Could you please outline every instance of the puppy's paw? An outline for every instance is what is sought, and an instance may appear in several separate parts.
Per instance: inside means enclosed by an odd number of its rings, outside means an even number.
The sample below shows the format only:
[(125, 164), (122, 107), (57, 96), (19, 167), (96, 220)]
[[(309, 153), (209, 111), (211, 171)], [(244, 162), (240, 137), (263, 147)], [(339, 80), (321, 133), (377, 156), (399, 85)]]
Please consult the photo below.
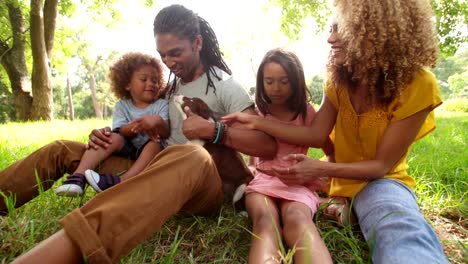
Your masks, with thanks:
[(245, 192), (246, 186), (248, 185), (244, 184), (241, 184), (243, 185), (238, 186), (233, 196), (233, 204), (234, 204), (240, 200), (243, 196)]

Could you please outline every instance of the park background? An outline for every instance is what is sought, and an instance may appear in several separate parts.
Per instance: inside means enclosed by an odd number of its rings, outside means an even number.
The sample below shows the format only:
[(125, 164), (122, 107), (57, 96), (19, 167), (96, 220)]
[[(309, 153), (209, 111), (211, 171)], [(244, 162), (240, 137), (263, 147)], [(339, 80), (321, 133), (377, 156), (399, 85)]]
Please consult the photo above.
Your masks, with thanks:
[[(122, 53), (130, 51), (141, 51), (158, 57), (153, 36), (153, 22), (155, 14), (163, 7), (173, 3), (183, 4), (196, 12), (210, 23), (216, 33), (225, 58), (233, 73), (250, 94), (254, 91), (256, 70), (265, 52), (274, 47), (284, 47), (297, 53), (303, 63), (308, 86), (311, 91), (313, 104), (321, 101), (325, 66), (329, 49), (326, 41), (328, 34), (327, 22), (330, 16), (329, 1), (244, 0), (234, 1), (167, 1), (93, 0), (41, 1), (1, 0), (0, 5), (0, 132), (0, 170), (54, 139), (67, 139), (85, 142), (89, 131), (94, 128), (109, 125), (115, 101), (106, 78), (109, 65)], [(437, 130), (416, 144), (410, 157), (411, 172), (419, 182), (416, 191), (421, 206), (426, 216), (436, 229), (443, 242), (445, 251), (453, 263), (466, 263), (468, 259), (467, 205), (468, 159), (467, 145), (468, 117), (468, 5), (467, 0), (433, 1), (438, 28), (441, 52), (438, 66), (434, 70), (445, 102), (438, 110)], [(122, 263), (244, 263), (248, 253), (250, 223), (233, 208), (226, 207), (215, 217), (176, 216), (162, 230), (132, 252)], [(0, 262), (6, 263), (58, 229), (57, 220), (94, 195), (90, 190), (83, 199), (58, 198), (50, 191), (44, 191), (36, 200), (0, 219)], [(319, 211), (316, 220), (336, 263), (368, 263), (369, 250), (358, 230), (350, 228), (339, 228), (331, 221), (322, 218)], [(284, 248), (284, 263), (290, 261), (293, 250)], [(56, 7), (54, 27), (48, 18), (53, 16)], [(318, 157), (321, 153), (311, 150), (310, 155)]]

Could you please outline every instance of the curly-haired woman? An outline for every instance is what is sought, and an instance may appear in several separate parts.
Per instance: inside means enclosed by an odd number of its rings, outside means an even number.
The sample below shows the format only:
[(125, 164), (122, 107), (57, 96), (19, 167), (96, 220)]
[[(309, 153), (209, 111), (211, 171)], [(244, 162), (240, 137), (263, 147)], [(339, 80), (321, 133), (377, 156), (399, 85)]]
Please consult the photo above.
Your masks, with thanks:
[(433, 14), (428, 0), (334, 0), (337, 18), (331, 25), (328, 41), (331, 46), (329, 61), (327, 66), (328, 74), (323, 102), (312, 124), (308, 127), (290, 126), (262, 118), (237, 113), (223, 117), (226, 122), (239, 121), (254, 129), (258, 129), (291, 143), (320, 147), (334, 129), (335, 163), (318, 161), (303, 155), (289, 155), (288, 159), (298, 162), (289, 168), (275, 168), (275, 172), (285, 180), (312, 181), (318, 177), (331, 176), (329, 195), (353, 198), (354, 210), (365, 238), (371, 247), (373, 263), (447, 263), (438, 238), (420, 212), (416, 197), (412, 190), (416, 182), (407, 172), (408, 165), (406, 158), (413, 143), (435, 129), (433, 109), (442, 104), (435, 76), (426, 68), (435, 66), (437, 55), (437, 40), (432, 20)]
[[(110, 67), (109, 76), (111, 83), (111, 89), (115, 96), (120, 99), (115, 105), (113, 115), (113, 132), (109, 134), (111, 141), (106, 148), (87, 148), (83, 155), (77, 168), (55, 191), (58, 195), (71, 197), (83, 194), (85, 184), (88, 182), (96, 192), (101, 192), (141, 172), (165, 145), (164, 141), (160, 141), (159, 137), (167, 137), (169, 133), (168, 108), (168, 100), (157, 98), (160, 90), (164, 89), (164, 81), (161, 62), (153, 57), (139, 52), (131, 52), (123, 55)], [(92, 169), (112, 154), (135, 160), (134, 164), (124, 173), (120, 176), (109, 174), (99, 174)]]

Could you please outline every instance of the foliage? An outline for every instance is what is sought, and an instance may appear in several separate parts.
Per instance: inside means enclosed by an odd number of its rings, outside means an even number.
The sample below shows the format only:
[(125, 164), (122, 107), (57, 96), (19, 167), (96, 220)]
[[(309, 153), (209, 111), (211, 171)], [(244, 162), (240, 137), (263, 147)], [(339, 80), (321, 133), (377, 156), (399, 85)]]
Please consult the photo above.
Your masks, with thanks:
[(468, 70), (460, 74), (458, 73), (457, 73), (449, 77), (448, 82), (450, 88), (452, 92), (452, 97), (468, 98)]
[(297, 39), (300, 34), (302, 27), (302, 23), (304, 19), (310, 15), (315, 18), (319, 28), (323, 28), (327, 21), (330, 14), (330, 10), (327, 6), (327, 0), (293, 0), (295, 1), (287, 0), (276, 0), (277, 4), (281, 7), (282, 11), (281, 27), (281, 31), (285, 33), (290, 39)]
[(468, 113), (468, 97), (466, 98), (458, 98), (450, 99), (444, 102), (442, 106), (443, 109), (448, 111), (459, 112), (463, 112)]
[(441, 51), (444, 56), (451, 56), (455, 54), (460, 45), (468, 41), (468, 4), (466, 0), (432, 0), (432, 4), (436, 17), (437, 28), (440, 44)]
[[(83, 28), (92, 28), (94, 24), (101, 24), (106, 28), (110, 28), (120, 20), (120, 13), (113, 7), (118, 0), (86, 0), (77, 2), (73, 0), (66, 0), (62, 1), (58, 1), (58, 7), (59, 13), (57, 17), (57, 25), (54, 44), (54, 49), (52, 53), (50, 68), (51, 74), (55, 77), (68, 74), (68, 63), (69, 59), (76, 55), (77, 43), (85, 43), (79, 37), (83, 37), (83, 34), (79, 35), (74, 40), (71, 36), (76, 32), (73, 27), (79, 20)], [(7, 5), (19, 6), (21, 11), (20, 16), (24, 19), (26, 31), (22, 34), (29, 34), (29, 8), (28, 1), (9, 0), (7, 1), (0, 1), (0, 12), (1, 16), (0, 31), (0, 42), (2, 49), (5, 53), (12, 47), (12, 29), (9, 18)], [(28, 37), (24, 38), (25, 44), (25, 49), (20, 52), (26, 54), (26, 66), (28, 72), (22, 70), (23, 76), (27, 76), (31, 71), (32, 64), (31, 47)], [(83, 14), (81, 13), (77, 15), (81, 17), (75, 16), (78, 10), (85, 10), (87, 20), (82, 20)], [(20, 87), (25, 90), (30, 89), (30, 87), (24, 87), (17, 85), (13, 87)], [(56, 91), (61, 85), (53, 87)], [(77, 22), (74, 23), (68, 23), (73, 20)], [(10, 98), (14, 95), (10, 93)], [(0, 57), (5, 54), (0, 54)]]
[(73, 99), (75, 107), (75, 117), (79, 119), (83, 119), (95, 117), (95, 113), (92, 104), (92, 100), (90, 96), (90, 91), (88, 90), (79, 89), (79, 91), (74, 93), (73, 95)]
[(437, 78), (442, 95), (443, 99), (446, 99), (459, 97), (468, 96), (468, 91), (464, 91), (468, 88), (468, 46), (464, 44), (457, 52), (454, 56), (446, 57), (440, 55), (439, 61), (437, 67), (433, 71)]
[[(456, 52), (460, 45), (468, 41), (468, 5), (465, 0), (431, 0), (436, 16), (437, 27), (441, 50), (445, 57), (452, 56)], [(281, 29), (289, 38), (293, 39), (297, 38), (302, 27), (302, 23), (305, 18), (310, 16), (314, 18), (320, 28), (323, 28), (330, 13), (328, 3), (331, 1), (323, 0), (270, 0), (274, 3), (280, 6), (282, 10)]]
[(307, 84), (307, 85), (311, 94), (311, 102), (316, 105), (320, 105), (322, 100), (323, 94), (323, 89), (324, 81), (322, 77), (318, 75), (314, 75)]

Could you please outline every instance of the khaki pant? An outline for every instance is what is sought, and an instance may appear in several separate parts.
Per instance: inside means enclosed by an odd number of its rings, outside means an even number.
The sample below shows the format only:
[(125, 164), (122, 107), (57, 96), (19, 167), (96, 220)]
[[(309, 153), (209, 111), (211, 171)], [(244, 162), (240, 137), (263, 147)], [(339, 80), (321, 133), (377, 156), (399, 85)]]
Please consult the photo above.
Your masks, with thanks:
[[(157, 155), (143, 172), (97, 195), (82, 207), (73, 211), (63, 218), (60, 222), (68, 236), (78, 245), (83, 255), (92, 263), (114, 263), (127, 254), (140, 243), (158, 230), (168, 218), (182, 210), (192, 213), (205, 213), (214, 211), (221, 206), (223, 199), (221, 180), (209, 153), (203, 147), (192, 145), (178, 145), (169, 147)], [(35, 168), (40, 178), (49, 182), (45, 187), (50, 187), (51, 182), (61, 177), (64, 172), (72, 172), (77, 165), (84, 150), (84, 145), (79, 143), (67, 141), (57, 141), (44, 147), (0, 172), (0, 190), (12, 192), (16, 194), (18, 202), (22, 204), (33, 198), (37, 193), (37, 186), (34, 174)], [(121, 159), (113, 157), (103, 162), (100, 172), (112, 172), (119, 171), (131, 164)]]
[[(66, 173), (73, 173), (78, 165), (85, 150), (85, 145), (81, 143), (72, 141), (55, 141), (37, 150), (28, 156), (14, 163), (0, 172), (0, 191), (7, 195), (16, 195), (16, 208), (29, 201), (38, 195), (38, 184), (36, 175), (40, 180), (45, 191), (49, 189), (54, 183)], [(131, 167), (132, 161), (117, 157), (110, 157), (96, 169), (102, 173), (114, 173), (121, 172)], [(6, 207), (3, 199), (0, 199), (0, 214), (6, 214)]]

